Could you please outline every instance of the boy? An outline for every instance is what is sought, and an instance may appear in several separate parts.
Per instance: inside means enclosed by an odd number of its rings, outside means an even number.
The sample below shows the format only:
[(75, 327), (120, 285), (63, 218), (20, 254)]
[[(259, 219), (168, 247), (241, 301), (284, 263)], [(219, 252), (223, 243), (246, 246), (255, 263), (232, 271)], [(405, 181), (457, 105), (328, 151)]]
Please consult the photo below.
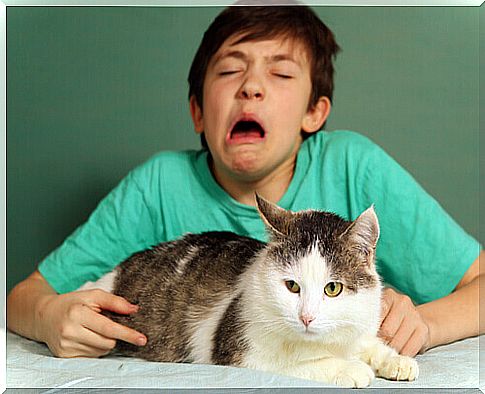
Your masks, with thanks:
[(386, 288), (384, 293), (383, 318), (380, 335), (402, 354), (414, 355), (431, 347), (478, 334), (478, 262), (479, 244), (459, 228), (439, 206), (416, 184), (414, 180), (380, 149), (365, 138), (350, 132), (319, 132), (330, 112), (333, 84), (333, 59), (338, 49), (332, 33), (307, 7), (231, 7), (218, 16), (205, 34), (190, 70), (190, 106), (194, 127), (207, 149), (197, 152), (161, 153), (130, 173), (100, 204), (88, 221), (39, 265), (39, 269), (13, 289), (8, 298), (7, 321), (10, 329), (22, 335), (46, 343), (55, 355), (63, 357), (87, 356), (94, 357), (108, 353), (119, 339), (141, 346), (147, 343), (143, 334), (114, 323), (99, 313), (105, 309), (129, 315), (138, 309), (122, 298), (100, 291), (72, 292), (85, 282), (95, 280), (133, 253), (157, 243), (176, 238), (187, 232), (227, 230), (264, 240), (264, 227), (253, 206), (255, 191), (286, 209), (297, 210), (311, 208), (334, 211), (347, 219), (353, 219), (374, 202), (381, 224), (381, 238), (377, 252), (379, 270), (386, 282), (401, 292)]

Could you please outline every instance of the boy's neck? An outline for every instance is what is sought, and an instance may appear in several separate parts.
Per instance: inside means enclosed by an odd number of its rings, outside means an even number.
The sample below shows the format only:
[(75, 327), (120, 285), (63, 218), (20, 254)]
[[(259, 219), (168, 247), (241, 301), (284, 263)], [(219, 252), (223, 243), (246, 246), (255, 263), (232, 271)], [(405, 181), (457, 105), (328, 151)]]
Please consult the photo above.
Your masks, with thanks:
[(233, 198), (240, 203), (252, 206), (256, 206), (255, 191), (264, 198), (272, 202), (277, 203), (283, 196), (288, 188), (293, 176), (296, 163), (296, 158), (290, 162), (286, 162), (269, 174), (256, 179), (246, 180), (241, 178), (237, 178), (218, 170), (214, 164), (211, 158), (209, 162), (212, 174), (221, 187)]

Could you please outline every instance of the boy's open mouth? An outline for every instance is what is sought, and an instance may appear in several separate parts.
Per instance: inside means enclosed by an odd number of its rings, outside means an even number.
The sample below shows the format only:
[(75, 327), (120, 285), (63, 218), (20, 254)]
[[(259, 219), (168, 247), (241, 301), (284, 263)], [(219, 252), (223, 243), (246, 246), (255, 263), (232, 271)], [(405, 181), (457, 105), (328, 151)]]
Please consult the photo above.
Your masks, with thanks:
[(232, 129), (229, 134), (229, 139), (233, 142), (248, 142), (263, 139), (265, 136), (265, 130), (257, 121), (253, 120), (241, 120), (236, 123)]

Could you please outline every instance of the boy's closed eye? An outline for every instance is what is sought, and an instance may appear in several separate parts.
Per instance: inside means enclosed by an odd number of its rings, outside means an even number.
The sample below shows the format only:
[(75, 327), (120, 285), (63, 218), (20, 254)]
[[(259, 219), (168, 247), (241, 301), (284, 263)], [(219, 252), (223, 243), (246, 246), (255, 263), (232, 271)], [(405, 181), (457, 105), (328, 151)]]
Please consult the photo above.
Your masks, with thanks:
[(286, 79), (290, 79), (294, 78), (294, 74), (293, 76), (291, 73), (275, 71), (271, 73), (280, 78)]
[(221, 76), (230, 75), (235, 74), (239, 72), (242, 72), (242, 70), (236, 69), (230, 69), (228, 70), (222, 70), (218, 72), (218, 75)]
[(239, 72), (243, 72), (245, 70), (245, 66), (236, 62), (225, 62), (215, 69), (216, 73), (221, 76), (235, 74)]
[(299, 74), (298, 71), (299, 71), (297, 66), (291, 62), (285, 61), (281, 61), (276, 64), (271, 66), (270, 71), (271, 74), (282, 78), (289, 79), (294, 78)]
[[(294, 73), (284, 70), (273, 70), (269, 72), (275, 76), (286, 79), (290, 79), (295, 77)], [(218, 71), (217, 74), (220, 76), (230, 75), (234, 74), (245, 71), (241, 68), (225, 68)]]

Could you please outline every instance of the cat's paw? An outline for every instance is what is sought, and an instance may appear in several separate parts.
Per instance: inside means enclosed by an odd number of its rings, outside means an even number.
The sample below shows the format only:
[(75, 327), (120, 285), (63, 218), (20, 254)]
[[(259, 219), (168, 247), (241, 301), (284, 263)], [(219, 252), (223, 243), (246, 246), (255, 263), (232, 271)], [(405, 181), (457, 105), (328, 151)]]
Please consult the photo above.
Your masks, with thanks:
[(335, 375), (333, 379), (333, 383), (339, 386), (349, 388), (363, 388), (369, 386), (375, 377), (374, 373), (370, 367), (366, 364), (360, 361), (348, 361), (345, 365), (340, 368)]
[(377, 376), (387, 379), (391, 380), (406, 381), (411, 381), (415, 380), (418, 376), (419, 372), (419, 368), (416, 360), (410, 357), (398, 355), (396, 356), (390, 357), (377, 372), (376, 370)]

